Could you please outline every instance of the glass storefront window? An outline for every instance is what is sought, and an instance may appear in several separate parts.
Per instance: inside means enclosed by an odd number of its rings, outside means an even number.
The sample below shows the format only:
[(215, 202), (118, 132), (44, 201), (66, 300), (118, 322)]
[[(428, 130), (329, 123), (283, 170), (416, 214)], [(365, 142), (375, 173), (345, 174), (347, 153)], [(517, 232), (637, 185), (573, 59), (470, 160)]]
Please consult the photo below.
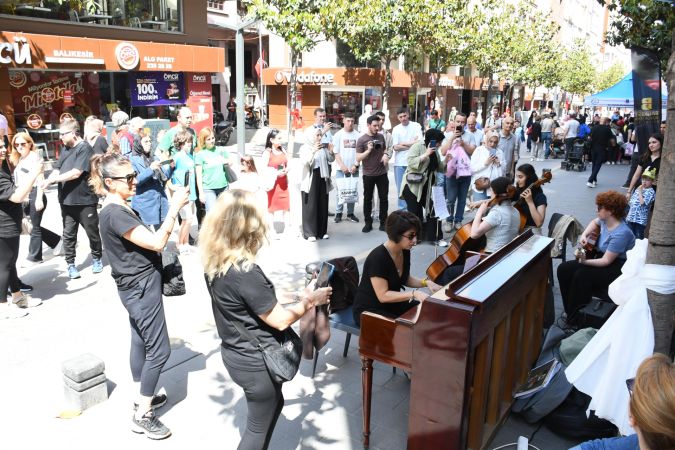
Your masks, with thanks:
[(381, 88), (365, 88), (365, 104), (369, 104), (372, 106), (372, 110), (375, 111), (382, 109), (382, 97)]
[(324, 109), (326, 110), (326, 121), (342, 126), (343, 122), (344, 114), (348, 112), (353, 114), (357, 120), (362, 113), (363, 95), (362, 91), (324, 91), (323, 98)]
[(182, 31), (182, 0), (78, 0), (72, 1), (50, 0), (15, 2), (0, 0), (0, 14), (19, 16), (29, 18), (35, 18), (83, 23), (106, 26), (115, 26), (162, 31)]

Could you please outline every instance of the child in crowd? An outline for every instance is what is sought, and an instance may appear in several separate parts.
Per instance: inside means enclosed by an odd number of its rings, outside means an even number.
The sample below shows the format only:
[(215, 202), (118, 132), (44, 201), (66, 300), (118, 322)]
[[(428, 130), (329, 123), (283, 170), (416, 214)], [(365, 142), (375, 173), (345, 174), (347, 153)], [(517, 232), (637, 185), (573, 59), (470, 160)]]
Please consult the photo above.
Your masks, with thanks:
[(626, 219), (628, 225), (635, 235), (636, 239), (643, 239), (646, 226), (651, 206), (655, 199), (655, 191), (652, 185), (655, 179), (655, 169), (645, 170), (642, 176), (642, 183), (638, 188), (634, 190), (629, 202), (630, 210)]

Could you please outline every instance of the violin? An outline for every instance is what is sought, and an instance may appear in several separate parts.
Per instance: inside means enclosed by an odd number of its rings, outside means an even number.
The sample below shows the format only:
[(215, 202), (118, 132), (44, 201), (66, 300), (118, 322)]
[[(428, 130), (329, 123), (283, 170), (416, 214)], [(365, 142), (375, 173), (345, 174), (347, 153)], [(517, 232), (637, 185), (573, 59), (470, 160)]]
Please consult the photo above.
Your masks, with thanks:
[[(527, 215), (526, 212), (528, 207), (524, 199), (520, 196), (513, 205), (520, 213), (520, 220), (519, 233), (523, 231), (525, 227), (527, 219)], [(544, 184), (551, 182), (552, 178), (552, 172), (548, 169), (544, 169), (541, 178), (534, 182), (529, 185), (525, 190), (531, 189), (542, 186)]]
[[(450, 242), (446, 251), (435, 259), (425, 271), (430, 280), (436, 281), (440, 277), (447, 267), (464, 262), (466, 251), (482, 252), (485, 248), (487, 244), (486, 235), (476, 239), (471, 238), (471, 233), (472, 221), (463, 225), (455, 234)], [(515, 186), (509, 185), (506, 193), (497, 196), (488, 201), (488, 208), (493, 206), (506, 199), (512, 199), (517, 192)]]

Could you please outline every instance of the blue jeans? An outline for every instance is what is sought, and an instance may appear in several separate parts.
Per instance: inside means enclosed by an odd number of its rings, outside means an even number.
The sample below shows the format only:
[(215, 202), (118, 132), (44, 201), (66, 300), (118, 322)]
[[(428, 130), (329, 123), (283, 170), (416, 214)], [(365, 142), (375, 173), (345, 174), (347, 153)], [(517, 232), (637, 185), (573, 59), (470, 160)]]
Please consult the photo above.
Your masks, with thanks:
[[(338, 203), (338, 199), (336, 194), (336, 214), (342, 214), (343, 212), (344, 204)], [(347, 203), (347, 215), (353, 215), (354, 211), (355, 203)], [(345, 178), (345, 173), (340, 170), (335, 170), (335, 178)], [(354, 174), (348, 173), (348, 177), (354, 177), (358, 178), (359, 174), (358, 171)]]
[(445, 172), (436, 172), (436, 179), (435, 186), (439, 186), (443, 188), (445, 192)]
[(221, 193), (227, 189), (226, 186), (225, 188), (215, 189), (204, 189), (204, 197), (205, 209), (207, 213), (215, 203), (218, 197)]
[(550, 132), (542, 132), (542, 138), (544, 143), (545, 157), (546, 158), (548, 158), (550, 154), (550, 151), (552, 139), (552, 133)]
[(636, 433), (628, 436), (593, 440), (582, 443), (570, 449), (571, 450), (639, 450), (638, 437)]
[(400, 190), (402, 182), (402, 179), (407, 168), (406, 166), (395, 166), (394, 169), (398, 205), (398, 209), (402, 210), (406, 210), (406, 204), (403, 199), (399, 198)]
[(636, 239), (644, 239), (644, 234), (646, 226), (638, 223), (632, 222), (627, 222), (628, 227), (630, 228), (634, 235)]
[(446, 177), (445, 183), (446, 191), (446, 202), (448, 211), (450, 216), (445, 220), (449, 222), (453, 221), (453, 211), (454, 213), (454, 222), (462, 222), (468, 192), (471, 180), (471, 176), (457, 177), (451, 176), (453, 177)]

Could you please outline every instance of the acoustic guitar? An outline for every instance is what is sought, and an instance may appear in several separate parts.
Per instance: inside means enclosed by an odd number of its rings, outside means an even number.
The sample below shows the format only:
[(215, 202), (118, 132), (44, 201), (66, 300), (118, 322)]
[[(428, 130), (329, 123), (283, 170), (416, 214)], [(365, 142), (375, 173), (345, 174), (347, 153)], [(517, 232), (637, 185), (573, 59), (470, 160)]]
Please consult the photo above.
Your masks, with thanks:
[[(512, 205), (520, 212), (520, 219), (519, 234), (523, 231), (526, 225), (527, 216), (526, 213), (528, 207), (524, 199), (522, 197), (517, 199), (517, 201)], [(525, 190), (530, 189), (541, 186), (544, 184), (549, 183), (552, 179), (552, 173), (550, 170), (544, 169), (541, 178), (534, 182), (529, 185)]]
[[(487, 243), (486, 235), (484, 235), (477, 239), (471, 238), (471, 231), (472, 221), (463, 225), (455, 234), (450, 242), (446, 251), (430, 264), (426, 271), (427, 276), (433, 281), (437, 280), (447, 267), (457, 264), (462, 264), (465, 259), (465, 253), (468, 251), (480, 252), (486, 247)], [(515, 196), (517, 189), (513, 186), (508, 186), (507, 192), (492, 199), (487, 203), (489, 208), (504, 200)]]

